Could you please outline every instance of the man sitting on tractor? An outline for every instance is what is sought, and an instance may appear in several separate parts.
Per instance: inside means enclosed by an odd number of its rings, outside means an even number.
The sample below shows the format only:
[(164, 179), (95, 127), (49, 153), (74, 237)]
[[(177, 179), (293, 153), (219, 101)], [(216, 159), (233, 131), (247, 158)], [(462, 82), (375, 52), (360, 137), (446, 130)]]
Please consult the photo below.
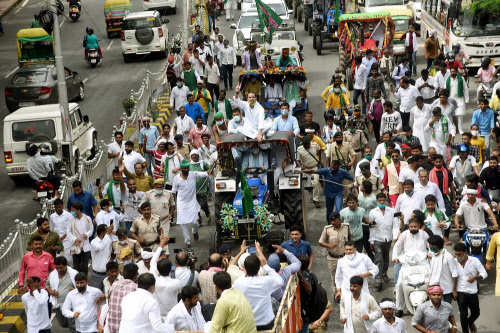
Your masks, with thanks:
[(327, 14), (327, 22), (328, 32), (331, 33), (336, 33), (338, 29), (338, 17), (340, 17), (343, 13), (341, 9), (338, 10), (338, 14), (337, 15), (335, 6), (336, 7), (335, 3), (331, 3), (330, 8)]
[[(268, 157), (268, 152), (260, 149), (259, 144), (252, 144), (249, 150), (243, 153), (242, 170), (249, 168), (260, 168), (266, 170), (269, 168)], [(267, 178), (266, 174), (260, 174), (260, 177), (263, 184), (267, 184)]]
[(289, 48), (283, 48), (281, 57), (277, 59), (276, 66), (279, 67), (283, 67), (296, 66), (296, 62), (293, 59), (289, 54), (290, 51)]

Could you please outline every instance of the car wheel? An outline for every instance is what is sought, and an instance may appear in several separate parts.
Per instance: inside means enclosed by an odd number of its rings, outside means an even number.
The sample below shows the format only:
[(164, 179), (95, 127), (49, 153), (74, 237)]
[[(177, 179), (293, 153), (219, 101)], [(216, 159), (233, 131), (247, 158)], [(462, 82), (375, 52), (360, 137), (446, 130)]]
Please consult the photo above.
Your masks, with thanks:
[(176, 7), (174, 7), (172, 11), (175, 16), (177, 12), (177, 11)]
[(130, 61), (130, 56), (126, 54), (123, 54), (123, 59), (125, 63), (131, 62)]
[(84, 100), (85, 94), (85, 90), (84, 85), (82, 82), (79, 87), (79, 93), (77, 97), (77, 100), (81, 101)]

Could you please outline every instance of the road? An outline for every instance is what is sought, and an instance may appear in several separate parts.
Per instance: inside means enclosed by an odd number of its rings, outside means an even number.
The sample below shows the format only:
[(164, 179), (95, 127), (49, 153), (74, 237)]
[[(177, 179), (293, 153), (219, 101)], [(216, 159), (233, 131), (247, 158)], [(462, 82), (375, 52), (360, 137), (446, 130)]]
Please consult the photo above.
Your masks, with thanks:
[[(63, 26), (64, 52), (66, 65), (87, 78), (86, 91), (87, 98), (82, 103), (82, 107), (89, 115), (100, 133), (100, 137), (109, 140), (113, 123), (117, 121), (122, 112), (121, 101), (127, 94), (130, 89), (136, 87), (146, 69), (155, 71), (162, 67), (162, 62), (157, 60), (127, 64), (123, 64), (117, 39), (110, 41), (105, 36), (101, 2), (89, 0), (84, 3), (84, 14), (77, 23), (65, 22)], [(323, 103), (319, 96), (324, 87), (328, 84), (331, 75), (338, 64), (338, 54), (332, 50), (324, 51), (323, 56), (317, 56), (312, 46), (312, 40), (303, 29), (303, 25), (297, 24), (297, 37), (304, 44), (305, 60), (304, 64), (310, 83), (308, 94), (311, 109), (314, 114), (314, 119), (322, 125)], [(5, 18), (4, 23), (7, 33), (3, 38), (0, 48), (0, 70), (2, 91), (5, 84), (5, 76), (16, 66), (15, 31), (28, 25), (37, 8), (34, 0), (29, 0), (24, 7), (19, 7)], [(33, 217), (38, 207), (31, 199), (31, 190), (27, 187), (16, 188), (3, 172), (0, 176), (0, 208), (5, 214), (3, 230), (10, 226), (14, 218), (28, 219)], [(311, 243), (316, 256), (313, 270), (332, 299), (330, 276), (326, 264), (325, 251), (316, 244), (324, 225), (324, 202), (321, 208), (315, 208), (308, 199), (307, 208), (307, 238)], [(500, 321), (498, 317), (498, 301), (493, 295), (494, 272), (490, 272), (490, 276), (481, 286), (481, 316), (477, 322), (479, 332), (489, 333), (498, 332)], [(88, 25), (93, 26), (101, 39), (105, 58), (102, 66), (96, 69), (89, 69), (83, 60), (81, 46), (81, 39), (84, 29)], [(204, 226), (200, 230), (200, 240), (194, 243), (199, 265), (208, 260), (208, 236), (215, 226)], [(329, 323), (328, 332), (342, 332), (339, 322), (338, 306), (336, 305)], [(171, 230), (171, 237), (176, 237), (178, 243), (170, 245), (170, 251), (183, 246), (181, 229), (175, 225)], [(182, 27), (182, 10), (175, 16), (169, 16), (170, 22), (169, 27), (171, 31), (177, 27)], [(218, 24), (224, 34), (231, 42), (233, 31), (222, 17)], [(382, 293), (374, 293), (376, 299), (393, 296), (393, 288), (387, 287)], [(53, 333), (66, 332), (55, 323)], [(140, 3), (134, 0), (132, 7), (136, 10), (140, 9)], [(6, 113), (3, 99), (1, 102), (2, 118)], [(465, 125), (470, 124), (471, 111), (465, 119)], [(424, 60), (419, 56), (418, 61), (420, 70)], [(410, 317), (406, 315), (405, 319), (409, 325)], [(455, 314), (458, 321), (458, 310)], [(475, 91), (473, 86), (471, 97)], [(228, 92), (229, 97), (234, 92)], [(456, 234), (451, 239), (456, 240)], [(415, 331), (410, 327), (409, 332)], [(474, 110), (470, 105), (469, 110)]]

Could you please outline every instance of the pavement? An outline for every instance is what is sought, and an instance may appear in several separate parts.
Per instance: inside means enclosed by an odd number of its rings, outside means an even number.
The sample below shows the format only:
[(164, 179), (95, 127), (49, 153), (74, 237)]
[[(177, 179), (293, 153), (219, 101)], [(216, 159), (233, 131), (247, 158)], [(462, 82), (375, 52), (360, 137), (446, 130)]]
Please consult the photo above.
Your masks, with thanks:
[(4, 16), (22, 0), (0, 0), (0, 19)]
[[(65, 65), (79, 72), (86, 80), (86, 98), (81, 104), (84, 111), (88, 114), (98, 130), (100, 139), (110, 140), (112, 127), (122, 113), (121, 100), (126, 97), (131, 89), (137, 87), (146, 70), (157, 71), (163, 66), (164, 61), (154, 59), (124, 64), (120, 53), (120, 41), (116, 39), (108, 40), (105, 35), (101, 0), (88, 0), (82, 3), (84, 8), (82, 17), (75, 24), (63, 20), (63, 49)], [(312, 40), (303, 29), (303, 24), (297, 23), (297, 37), (304, 45), (305, 59), (304, 63), (310, 83), (308, 94), (310, 109), (314, 114), (314, 120), (323, 125), (323, 116), (324, 105), (320, 98), (320, 93), (329, 82), (331, 75), (338, 64), (337, 51), (325, 49), (322, 56), (317, 56), (312, 46)], [(40, 5), (34, 0), (26, 0), (3, 18), (6, 34), (0, 38), (0, 87), (2, 91), (7, 77), (17, 66), (17, 59), (15, 41), (15, 34), (20, 28), (28, 26)], [(0, 165), (0, 209), (4, 216), (0, 236), (12, 226), (14, 218), (32, 219), (39, 208), (31, 199), (31, 190), (26, 186), (16, 186), (5, 174), (4, 168)], [(317, 242), (324, 226), (325, 214), (324, 202), (320, 208), (314, 208), (311, 200), (306, 200), (307, 222), (307, 239), (311, 242), (315, 256), (313, 270), (327, 291), (330, 298), (332, 298), (330, 274), (327, 269), (325, 251), (319, 247)], [(500, 320), (498, 315), (499, 299), (493, 296), (494, 272), (490, 270), (488, 279), (481, 283), (480, 297), (481, 315), (476, 323), (479, 332), (490, 333), (499, 332)], [(101, 42), (105, 58), (102, 66), (95, 69), (88, 68), (82, 54), (81, 41), (85, 27), (90, 25), (94, 27)], [(200, 240), (193, 244), (200, 265), (208, 260), (209, 233), (214, 230), (214, 226), (204, 224), (200, 229)], [(183, 26), (183, 1), (177, 0), (178, 11), (176, 16), (169, 16), (170, 22), (168, 26), (171, 32)], [(339, 322), (338, 306), (334, 304), (334, 312), (330, 318), (328, 332), (341, 332), (342, 328)], [(182, 234), (179, 226), (172, 226), (171, 237), (177, 238), (177, 244), (170, 244), (170, 250), (183, 247)], [(229, 24), (222, 16), (218, 23), (224, 35), (231, 41), (234, 31), (229, 28)], [(383, 297), (393, 297), (393, 288), (388, 285), (381, 293), (373, 292), (375, 298), (379, 300)], [(0, 116), (4, 117), (7, 113), (3, 99), (0, 102)], [(141, 0), (132, 0), (133, 10), (141, 10)], [(470, 123), (473, 106), (469, 105), (465, 126)], [(68, 332), (54, 322), (53, 333)], [(419, 71), (424, 64), (423, 56), (418, 56)], [(469, 94), (475, 97), (475, 84)], [(458, 323), (458, 311), (454, 302), (456, 319)], [(163, 116), (165, 110), (160, 110), (160, 120)], [(409, 324), (411, 317), (403, 317)], [(416, 331), (408, 325), (410, 333)], [(230, 91), (227, 96), (232, 96), (235, 91)], [(236, 76), (240, 68), (234, 70)], [(391, 268), (388, 276), (393, 276)]]

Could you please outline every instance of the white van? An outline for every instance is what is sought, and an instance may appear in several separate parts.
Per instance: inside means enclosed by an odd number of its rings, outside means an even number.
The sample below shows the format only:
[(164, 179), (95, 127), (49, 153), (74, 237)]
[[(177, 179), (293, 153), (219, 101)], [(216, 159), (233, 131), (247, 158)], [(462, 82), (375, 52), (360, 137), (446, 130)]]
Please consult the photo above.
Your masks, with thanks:
[(3, 123), (4, 160), (7, 174), (15, 180), (17, 176), (27, 175), (26, 162), (28, 158), (27, 149), (30, 145), (35, 144), (39, 145), (43, 144), (51, 150), (46, 152), (54, 155), (63, 162), (64, 167), (63, 172), (69, 175), (74, 173), (78, 166), (79, 157), (87, 158), (98, 151), (97, 132), (86, 116), (82, 115), (79, 105), (75, 103), (69, 103), (69, 123), (71, 131), (71, 142), (65, 142), (61, 108), (59, 104), (53, 104), (25, 107), (21, 108), (5, 117)]

